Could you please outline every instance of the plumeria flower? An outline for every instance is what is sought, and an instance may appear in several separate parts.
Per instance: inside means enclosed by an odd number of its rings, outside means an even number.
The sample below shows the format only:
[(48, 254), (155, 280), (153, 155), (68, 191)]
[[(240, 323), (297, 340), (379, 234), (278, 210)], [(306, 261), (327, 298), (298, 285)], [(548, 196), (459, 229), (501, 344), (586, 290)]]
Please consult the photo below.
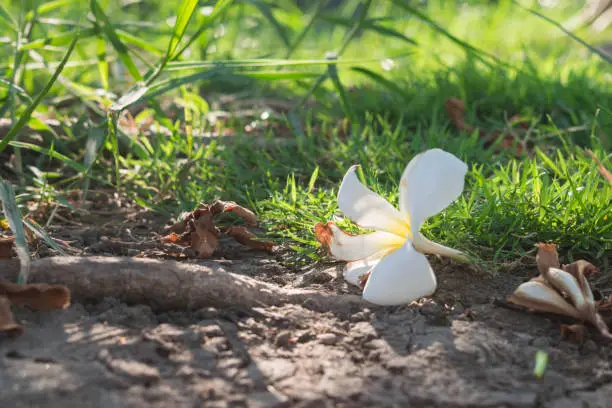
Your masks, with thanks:
[(382, 305), (395, 305), (408, 303), (432, 294), (436, 288), (436, 278), (424, 253), (435, 254), (463, 260), (468, 258), (461, 252), (435, 243), (422, 236), (419, 231), (426, 219), (440, 212), (454, 201), (463, 191), (467, 165), (455, 156), (440, 149), (431, 149), (417, 155), (408, 164), (400, 180), (399, 211), (386, 200), (363, 185), (356, 176), (357, 165), (350, 168), (344, 177), (337, 196), (338, 206), (344, 215), (360, 226), (375, 231), (364, 235), (349, 235), (332, 223), (317, 225), (317, 238), (329, 248), (332, 257), (348, 262), (344, 272), (345, 279), (354, 285), (363, 286), (363, 298), (372, 303)]

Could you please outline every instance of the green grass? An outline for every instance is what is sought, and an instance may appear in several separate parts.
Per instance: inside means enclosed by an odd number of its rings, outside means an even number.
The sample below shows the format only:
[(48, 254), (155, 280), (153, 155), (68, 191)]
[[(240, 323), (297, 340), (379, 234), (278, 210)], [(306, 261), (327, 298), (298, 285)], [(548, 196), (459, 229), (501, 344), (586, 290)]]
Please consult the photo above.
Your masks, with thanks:
[[(1, 170), (2, 176), (17, 183), (18, 200), (74, 208), (66, 197), (69, 190), (111, 186), (130, 196), (137, 204), (171, 216), (217, 198), (235, 200), (254, 207), (271, 237), (292, 248), (286, 262), (312, 262), (320, 259), (312, 225), (334, 219), (353, 231), (355, 227), (339, 217), (334, 199), (340, 179), (351, 165), (361, 163), (367, 185), (396, 203), (398, 179), (410, 159), (425, 148), (440, 147), (467, 161), (470, 170), (463, 196), (447, 210), (429, 220), (422, 230), (432, 239), (468, 252), (492, 266), (533, 252), (536, 241), (554, 241), (567, 261), (584, 256), (608, 271), (612, 257), (612, 189), (583, 150), (590, 147), (609, 169), (612, 165), (610, 132), (612, 128), (610, 65), (581, 46), (555, 27), (512, 3), (502, 0), (499, 6), (441, 1), (413, 10), (398, 2), (346, 1), (338, 11), (314, 6), (303, 14), (289, 1), (268, 3), (262, 1), (182, 2), (182, 6), (151, 0), (121, 7), (117, 1), (32, 2), (28, 9), (13, 1), (0, 16), (0, 52), (10, 57), (1, 63), (5, 78), (0, 82), (0, 114), (25, 124), (30, 107), (34, 106), (29, 132), (13, 132), (0, 145), (8, 147), (1, 155), (20, 152), (19, 160)], [(508, 128), (507, 119), (517, 114), (529, 124), (528, 138), (537, 147), (528, 158), (485, 149), (476, 136), (456, 131), (445, 114), (444, 100), (455, 96), (467, 102), (466, 121), (487, 130)], [(139, 107), (134, 122), (152, 124), (154, 131), (130, 133), (121, 111)], [(572, 9), (538, 10), (554, 19), (563, 20)], [(50, 129), (40, 119), (53, 116), (63, 124), (59, 129)], [(81, 35), (71, 55), (66, 53), (77, 27)], [(215, 124), (208, 118), (221, 109), (229, 115)], [(60, 75), (57, 70), (64, 55), (70, 56)], [(327, 51), (337, 51), (337, 59), (324, 57)], [(231, 137), (207, 137), (226, 131)], [(278, 100), (289, 109), (277, 109)]]

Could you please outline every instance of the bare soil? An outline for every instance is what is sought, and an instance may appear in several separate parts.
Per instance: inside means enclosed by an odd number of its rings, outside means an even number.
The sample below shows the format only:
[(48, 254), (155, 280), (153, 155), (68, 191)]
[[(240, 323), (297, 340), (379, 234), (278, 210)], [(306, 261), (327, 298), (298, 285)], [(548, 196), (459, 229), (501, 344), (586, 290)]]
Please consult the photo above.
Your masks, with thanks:
[[(86, 407), (396, 407), (608, 407), (612, 398), (611, 345), (592, 330), (583, 345), (574, 345), (561, 337), (560, 318), (511, 309), (503, 300), (536, 269), (526, 265), (492, 276), (469, 267), (431, 258), (440, 287), (433, 297), (409, 306), (383, 308), (361, 304), (322, 310), (307, 302), (248, 308), (203, 308), (188, 310), (161, 310), (154, 304), (126, 304), (114, 296), (93, 302), (77, 298), (67, 310), (40, 313), (16, 308), (16, 319), (25, 326), (25, 334), (17, 339), (0, 338), (0, 407), (44, 407), (51, 408)], [(277, 257), (252, 251), (228, 241), (217, 257), (207, 261), (181, 260), (248, 276), (280, 287), (309, 289), (340, 296), (358, 292), (343, 282), (340, 265), (321, 265), (300, 270), (284, 268)], [(79, 255), (140, 256), (148, 250), (110, 246), (104, 236), (135, 242), (151, 239), (151, 231), (158, 221), (142, 216), (118, 224), (111, 216), (94, 228), (65, 225), (53, 234), (72, 243)], [(533, 373), (535, 351), (548, 351), (549, 359), (544, 376), (538, 380)], [(37, 251), (42, 257), (54, 254), (42, 246)]]

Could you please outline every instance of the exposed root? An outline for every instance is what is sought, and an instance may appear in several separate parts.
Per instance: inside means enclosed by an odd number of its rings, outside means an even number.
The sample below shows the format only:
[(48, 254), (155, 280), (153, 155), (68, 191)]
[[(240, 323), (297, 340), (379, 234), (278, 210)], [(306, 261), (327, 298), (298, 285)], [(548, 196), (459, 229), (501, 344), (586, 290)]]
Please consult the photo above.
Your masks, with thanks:
[[(208, 307), (224, 308), (228, 307), (241, 308), (249, 308), (265, 306), (276, 306), (289, 303), (300, 304), (313, 310), (343, 314), (355, 312), (364, 307), (373, 307), (358, 296), (352, 295), (338, 295), (307, 290), (286, 289), (245, 276), (229, 272), (225, 267), (213, 261), (202, 261), (197, 264), (155, 259), (119, 257), (58, 257), (44, 258), (33, 262), (29, 282), (34, 282), (66, 285), (70, 290), (74, 300), (88, 300), (99, 301), (106, 297), (116, 297), (129, 304), (146, 304), (157, 310), (181, 310)], [(19, 263), (15, 260), (0, 261), (0, 278), (15, 280), (19, 270)]]

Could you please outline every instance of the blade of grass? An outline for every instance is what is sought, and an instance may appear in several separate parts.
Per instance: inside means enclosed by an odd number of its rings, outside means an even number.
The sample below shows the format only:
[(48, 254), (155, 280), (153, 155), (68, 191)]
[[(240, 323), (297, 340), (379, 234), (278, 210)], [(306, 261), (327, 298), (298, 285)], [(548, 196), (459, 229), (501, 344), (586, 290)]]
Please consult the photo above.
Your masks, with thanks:
[(601, 51), (595, 47), (589, 44), (573, 33), (565, 28), (562, 24), (544, 15), (533, 9), (524, 6), (515, 0), (512, 0), (512, 2), (524, 10), (549, 23), (555, 26), (565, 33), (568, 36), (588, 49), (593, 53), (597, 55), (607, 62), (612, 64), (612, 57)]
[(49, 246), (55, 250), (61, 255), (66, 255), (62, 248), (52, 239), (36, 221), (29, 219), (23, 219), (23, 224), (31, 231), (45, 242)]
[(17, 135), (20, 130), (27, 124), (32, 114), (38, 105), (51, 88), (56, 81), (73, 51), (79, 38), (78, 33), (73, 39), (61, 62), (60, 63), (54, 73), (41, 92), (36, 97), (32, 103), (30, 103), (17, 122), (12, 127), (4, 138), (0, 142), (0, 152), (2, 152)]
[(14, 190), (12, 185), (0, 179), (0, 198), (2, 201), (2, 206), (3, 212), (14, 235), (15, 239), (15, 246), (20, 262), (20, 270), (17, 281), (19, 283), (26, 283), (30, 271), (31, 261), (27, 244), (21, 216), (17, 206)]
[(0, 86), (4, 87), (11, 90), (29, 103), (33, 102), (31, 98), (25, 90), (17, 85), (13, 84), (12, 82), (5, 78), (0, 77)]
[(291, 45), (287, 31), (288, 29), (281, 23), (275, 17), (271, 7), (267, 4), (263, 2), (256, 0), (242, 0), (245, 2), (252, 5), (257, 8), (262, 15), (266, 18), (275, 29), (284, 44), (287, 49), (290, 49)]
[(406, 102), (410, 102), (412, 98), (400, 87), (392, 81), (385, 78), (381, 75), (365, 68), (361, 67), (351, 67), (351, 70), (358, 72), (366, 76), (372, 80), (386, 88), (402, 97)]
[(202, 35), (203, 32), (210, 27), (212, 23), (216, 21), (217, 18), (233, 4), (234, 0), (218, 0), (214, 7), (214, 8), (210, 15), (206, 16), (196, 31), (189, 39), (183, 47), (177, 52), (173, 55), (172, 60), (175, 60), (181, 57), (185, 50), (190, 47), (193, 42)]
[(474, 56), (487, 65), (489, 66), (493, 65), (482, 56), (484, 56), (501, 66), (507, 67), (511, 67), (510, 65), (497, 57), (478, 48), (458, 38), (445, 29), (428, 16), (409, 5), (406, 1), (398, 0), (392, 0), (394, 4), (395, 4), (412, 14), (427, 24), (454, 43), (466, 50), (471, 52)]
[(90, 0), (90, 8), (96, 20), (97, 25), (101, 27), (106, 36), (109, 40), (133, 79), (137, 81), (141, 81), (142, 77), (129, 53), (127, 48), (118, 36), (112, 24), (97, 1), (98, 0)]

